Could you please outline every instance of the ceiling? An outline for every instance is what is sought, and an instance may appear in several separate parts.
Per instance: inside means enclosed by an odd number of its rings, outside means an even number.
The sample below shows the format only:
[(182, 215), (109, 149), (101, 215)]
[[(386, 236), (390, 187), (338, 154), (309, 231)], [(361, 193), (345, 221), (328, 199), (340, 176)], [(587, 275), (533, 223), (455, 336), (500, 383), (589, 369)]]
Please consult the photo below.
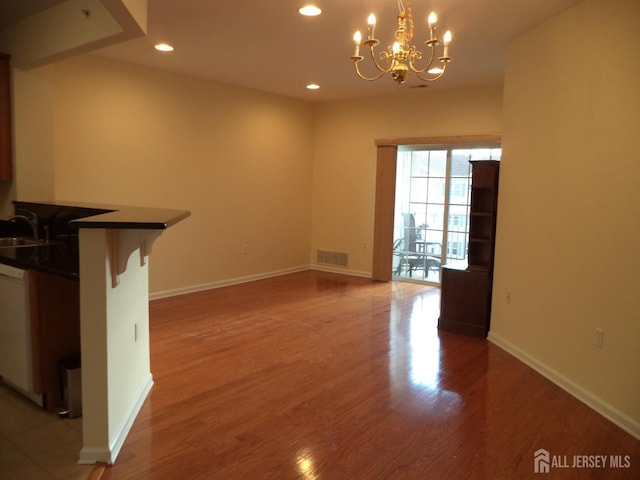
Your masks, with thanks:
[(0, 4), (0, 28), (3, 28), (24, 18), (61, 3), (65, 0), (3, 0)]
[[(396, 24), (397, 0), (148, 0), (148, 35), (99, 50), (95, 54), (113, 59), (214, 80), (221, 82), (311, 101), (318, 101), (390, 94), (399, 90), (388, 76), (371, 83), (357, 78), (350, 57), (354, 49), (352, 37), (356, 29), (365, 33), (368, 13), (374, 12), (378, 20), (376, 34), (384, 46), (390, 43)], [(416, 46), (427, 38), (426, 16), (432, 10), (439, 14), (438, 34), (451, 29), (453, 37), (449, 53), (454, 59), (443, 78), (427, 87), (433, 89), (501, 84), (504, 73), (506, 48), (509, 41), (536, 25), (583, 0), (413, 0)], [(64, 0), (2, 0), (0, 8), (0, 25), (32, 13), (40, 6), (45, 8)], [(324, 11), (319, 17), (302, 17), (296, 10), (307, 3), (313, 3)], [(159, 53), (152, 46), (161, 40), (176, 47), (173, 53)], [(319, 90), (309, 91), (304, 86), (312, 82), (321, 85)], [(413, 76), (404, 89), (416, 88), (417, 84)]]

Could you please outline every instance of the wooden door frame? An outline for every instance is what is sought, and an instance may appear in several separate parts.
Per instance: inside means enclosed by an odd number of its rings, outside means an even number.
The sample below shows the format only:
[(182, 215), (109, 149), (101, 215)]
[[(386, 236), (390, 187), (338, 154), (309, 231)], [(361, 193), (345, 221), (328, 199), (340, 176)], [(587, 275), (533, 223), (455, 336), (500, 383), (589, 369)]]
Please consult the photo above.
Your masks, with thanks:
[(391, 281), (392, 277), (393, 245), (393, 230), (395, 199), (397, 152), (397, 145), (377, 145), (376, 184), (374, 223), (372, 278), (379, 281)]
[(398, 145), (424, 145), (430, 148), (442, 146), (448, 148), (455, 146), (479, 146), (500, 145), (501, 135), (470, 135), (468, 136), (425, 137), (415, 137), (395, 139), (380, 139), (375, 141), (377, 149), (375, 198), (372, 279), (379, 281), (392, 281), (393, 245), (393, 234), (397, 155)]

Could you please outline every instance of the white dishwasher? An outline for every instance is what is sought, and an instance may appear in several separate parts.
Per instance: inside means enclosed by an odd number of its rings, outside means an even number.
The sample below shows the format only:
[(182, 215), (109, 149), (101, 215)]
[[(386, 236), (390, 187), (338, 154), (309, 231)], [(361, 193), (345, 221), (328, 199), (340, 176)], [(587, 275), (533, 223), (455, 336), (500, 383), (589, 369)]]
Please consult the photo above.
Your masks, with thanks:
[(21, 391), (37, 403), (41, 403), (41, 396), (33, 395), (33, 378), (29, 291), (29, 271), (21, 269), (0, 263), (0, 375), (5, 383)]

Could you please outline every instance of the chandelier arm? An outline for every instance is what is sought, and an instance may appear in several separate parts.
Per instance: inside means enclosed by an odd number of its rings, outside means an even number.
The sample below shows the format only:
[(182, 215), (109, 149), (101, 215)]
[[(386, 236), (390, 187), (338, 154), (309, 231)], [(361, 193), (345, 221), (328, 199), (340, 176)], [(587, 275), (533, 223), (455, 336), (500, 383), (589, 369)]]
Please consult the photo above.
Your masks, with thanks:
[[(388, 52), (382, 52), (381, 57), (386, 59), (387, 63), (387, 68), (383, 68), (378, 62), (376, 58), (373, 44), (370, 47), (370, 54), (371, 58), (377, 70), (382, 73), (386, 73), (390, 72), (393, 64), (393, 59), (391, 56), (391, 61), (388, 59), (390, 58)], [(380, 77), (375, 77), (378, 78)]]
[(387, 71), (381, 70), (379, 74), (372, 77), (367, 77), (360, 72), (357, 59), (354, 63), (355, 69), (358, 76), (362, 79), (368, 81), (373, 81), (378, 79), (382, 77)]
[(423, 73), (429, 69), (430, 69), (434, 62), (435, 58), (435, 48), (431, 47), (430, 49), (431, 51), (431, 55), (429, 61), (425, 67), (421, 69), (417, 67), (416, 66), (412, 58), (411, 60), (410, 58), (409, 63), (410, 67), (414, 73), (419, 74)]
[(424, 77), (420, 74), (423, 72), (415, 72), (417, 77), (423, 81), (430, 82), (436, 81), (437, 80), (443, 76), (445, 72), (447, 67), (447, 63), (443, 63), (442, 70), (440, 73), (433, 77), (429, 78)]

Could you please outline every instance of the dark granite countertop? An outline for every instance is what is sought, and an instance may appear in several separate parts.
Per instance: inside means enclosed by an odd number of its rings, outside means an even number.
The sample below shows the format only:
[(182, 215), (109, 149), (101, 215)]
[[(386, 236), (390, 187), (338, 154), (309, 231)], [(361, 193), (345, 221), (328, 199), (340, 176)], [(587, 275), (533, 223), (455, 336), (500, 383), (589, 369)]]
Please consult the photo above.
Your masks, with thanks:
[(79, 260), (77, 239), (74, 240), (56, 241), (48, 244), (35, 246), (10, 247), (0, 248), (0, 263), (4, 263), (19, 268), (27, 270), (33, 269), (68, 278), (78, 278), (79, 266)]
[(72, 225), (82, 228), (143, 229), (165, 229), (190, 216), (190, 211), (139, 207), (128, 207), (121, 210), (115, 210), (96, 215), (71, 221)]
[(70, 278), (78, 278), (79, 267), (78, 228), (131, 229), (165, 229), (190, 216), (190, 211), (156, 208), (98, 204), (68, 201), (15, 201), (16, 210), (27, 210), (40, 213), (41, 217), (47, 216), (50, 222), (64, 220), (64, 235), (53, 235), (50, 243), (43, 245), (0, 248), (0, 262), (19, 268), (37, 270)]
[(37, 202), (14, 202), (22, 206), (37, 205), (66, 208), (78, 208), (92, 211), (90, 215), (72, 220), (70, 224), (77, 228), (102, 228), (125, 229), (165, 229), (190, 216), (190, 211), (160, 208), (117, 205), (100, 204), (65, 201), (41, 201)]

